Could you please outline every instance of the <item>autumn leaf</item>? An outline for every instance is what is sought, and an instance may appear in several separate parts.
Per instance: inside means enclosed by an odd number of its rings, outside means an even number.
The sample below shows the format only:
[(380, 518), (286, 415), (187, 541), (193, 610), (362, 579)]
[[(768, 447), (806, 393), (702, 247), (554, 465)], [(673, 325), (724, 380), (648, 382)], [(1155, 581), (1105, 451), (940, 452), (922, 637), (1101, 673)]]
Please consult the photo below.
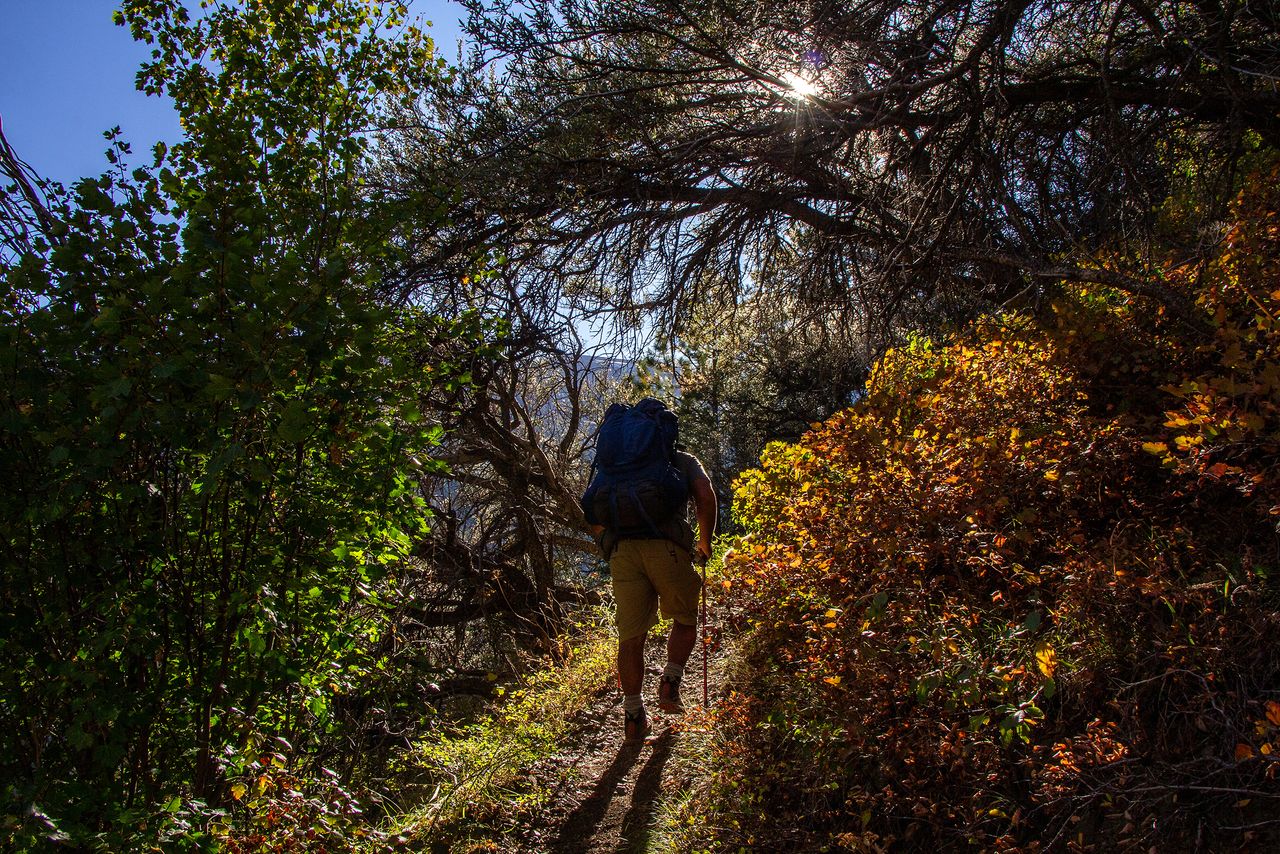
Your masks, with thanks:
[(1042, 642), (1036, 646), (1035, 656), (1038, 668), (1044, 676), (1052, 678), (1056, 668), (1056, 653), (1050, 645)]
[(231, 786), (231, 794), (233, 798), (238, 801), (242, 799), (247, 791), (247, 787), (242, 783), (236, 783)]
[(1168, 451), (1168, 447), (1166, 443), (1162, 442), (1143, 442), (1142, 449), (1146, 452), (1155, 455), (1162, 455)]
[(1234, 754), (1237, 761), (1243, 761), (1252, 757), (1253, 755), (1253, 750), (1251, 746), (1245, 743), (1237, 743)]
[(1266, 706), (1266, 716), (1268, 721), (1274, 726), (1280, 727), (1280, 702), (1274, 701), (1267, 701)]

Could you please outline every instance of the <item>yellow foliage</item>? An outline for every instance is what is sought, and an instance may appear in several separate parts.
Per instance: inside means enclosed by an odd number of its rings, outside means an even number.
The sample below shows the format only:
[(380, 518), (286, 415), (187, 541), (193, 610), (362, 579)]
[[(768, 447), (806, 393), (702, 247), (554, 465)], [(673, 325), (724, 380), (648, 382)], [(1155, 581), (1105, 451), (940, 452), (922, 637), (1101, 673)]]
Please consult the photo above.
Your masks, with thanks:
[(1048, 643), (1043, 642), (1038, 644), (1035, 653), (1037, 666), (1041, 673), (1046, 677), (1053, 677), (1057, 664), (1057, 657), (1055, 651)]

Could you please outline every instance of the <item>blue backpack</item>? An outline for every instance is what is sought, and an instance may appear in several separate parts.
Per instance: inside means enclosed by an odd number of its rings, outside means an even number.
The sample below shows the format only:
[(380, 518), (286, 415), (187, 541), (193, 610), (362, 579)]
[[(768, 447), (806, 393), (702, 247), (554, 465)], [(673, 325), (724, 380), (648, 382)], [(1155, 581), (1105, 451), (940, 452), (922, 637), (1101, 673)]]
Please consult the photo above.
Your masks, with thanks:
[(661, 401), (646, 397), (633, 406), (615, 403), (606, 412), (598, 434), (592, 479), (580, 502), (588, 523), (603, 526), (622, 538), (661, 538), (666, 535), (659, 528), (684, 508), (688, 498), (688, 485), (674, 461), (678, 425), (676, 416)]

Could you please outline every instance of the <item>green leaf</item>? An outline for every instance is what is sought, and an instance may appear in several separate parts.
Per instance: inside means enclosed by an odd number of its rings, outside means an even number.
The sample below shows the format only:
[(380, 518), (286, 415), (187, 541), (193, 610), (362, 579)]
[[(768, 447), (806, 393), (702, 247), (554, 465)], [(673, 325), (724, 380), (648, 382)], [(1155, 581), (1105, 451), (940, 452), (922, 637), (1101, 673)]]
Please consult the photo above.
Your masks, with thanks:
[(208, 376), (208, 383), (206, 387), (206, 392), (216, 401), (221, 401), (230, 397), (233, 393), (235, 389), (234, 384), (230, 379), (222, 375), (211, 372)]
[(303, 441), (311, 432), (313, 425), (311, 414), (307, 405), (304, 401), (295, 399), (290, 401), (286, 406), (277, 429), (278, 434), (283, 441), (294, 443)]

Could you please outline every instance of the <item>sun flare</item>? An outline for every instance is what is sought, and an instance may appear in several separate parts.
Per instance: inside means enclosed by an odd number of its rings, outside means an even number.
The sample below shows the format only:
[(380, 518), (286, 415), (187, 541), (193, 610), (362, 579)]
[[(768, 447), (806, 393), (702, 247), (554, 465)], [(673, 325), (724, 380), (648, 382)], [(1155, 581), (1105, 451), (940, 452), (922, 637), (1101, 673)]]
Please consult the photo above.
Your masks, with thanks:
[(815, 96), (818, 92), (817, 86), (810, 80), (794, 72), (786, 72), (781, 75), (781, 79), (789, 86), (795, 96), (799, 98), (809, 98)]

